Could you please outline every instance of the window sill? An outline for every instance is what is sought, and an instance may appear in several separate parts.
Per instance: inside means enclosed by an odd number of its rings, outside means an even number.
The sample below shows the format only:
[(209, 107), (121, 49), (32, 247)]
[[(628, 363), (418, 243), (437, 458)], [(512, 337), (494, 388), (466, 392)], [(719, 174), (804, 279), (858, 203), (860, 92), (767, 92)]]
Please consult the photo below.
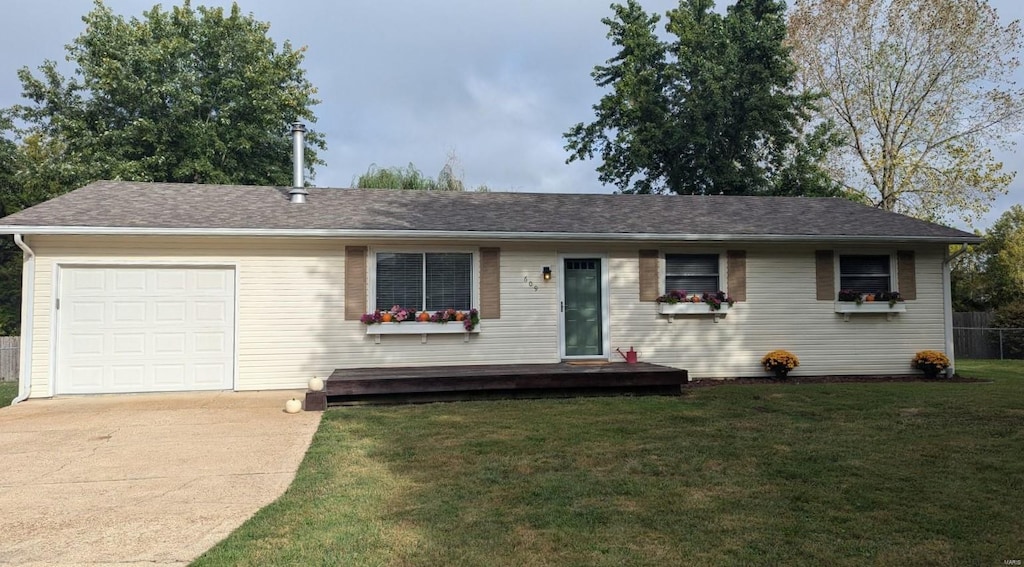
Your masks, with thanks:
[(400, 323), (382, 323), (366, 325), (366, 335), (374, 335), (374, 343), (380, 343), (380, 335), (421, 335), (421, 343), (427, 343), (427, 335), (434, 334), (464, 334), (464, 342), (469, 342), (469, 335), (478, 333), (480, 329), (479, 323), (472, 331), (466, 331), (462, 322), (456, 321), (445, 323), (422, 322), (416, 321), (407, 321)]
[(671, 323), (677, 315), (690, 316), (713, 316), (716, 324), (721, 317), (726, 316), (731, 308), (728, 304), (723, 303), (719, 310), (714, 310), (707, 304), (702, 302), (700, 303), (678, 303), (674, 304), (662, 303), (658, 304), (658, 314), (667, 315), (668, 322)]
[(835, 312), (843, 315), (844, 321), (849, 321), (850, 314), (886, 314), (888, 320), (892, 320), (893, 314), (904, 313), (907, 311), (905, 303), (899, 302), (890, 307), (889, 302), (864, 302), (858, 305), (856, 302), (837, 301), (833, 304)]

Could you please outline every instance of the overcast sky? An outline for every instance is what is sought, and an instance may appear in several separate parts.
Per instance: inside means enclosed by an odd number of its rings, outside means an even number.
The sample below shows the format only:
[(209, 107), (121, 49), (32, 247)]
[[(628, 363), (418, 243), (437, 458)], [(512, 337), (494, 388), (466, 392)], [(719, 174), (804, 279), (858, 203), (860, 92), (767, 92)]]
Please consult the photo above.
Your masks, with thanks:
[[(452, 150), (460, 158), (468, 186), (485, 184), (496, 190), (559, 192), (611, 192), (614, 188), (599, 184), (594, 163), (567, 163), (562, 135), (572, 124), (593, 119), (592, 106), (601, 94), (590, 77), (591, 69), (614, 54), (600, 19), (610, 14), (610, 0), (516, 0), (496, 3), (477, 0), (436, 0), (429, 2), (386, 0), (238, 0), (241, 9), (270, 24), (273, 39), (308, 46), (305, 67), (323, 102), (314, 109), (320, 121), (311, 126), (325, 134), (328, 148), (314, 182), (317, 186), (346, 187), (373, 162), (383, 166), (414, 164), (426, 174), (435, 176)], [(4, 33), (0, 35), (0, 107), (20, 102), (21, 89), (15, 71), (22, 66), (36, 67), (45, 59), (65, 60), (64, 46), (83, 31), (81, 16), (92, 8), (92, 0), (4, 0)], [(1009, 204), (1024, 202), (1023, 134), (1018, 133), (1016, 149), (998, 154), (1010, 170), (1020, 170), (1006, 197), (1001, 197), (978, 228), (986, 228)], [(105, 3), (121, 15), (138, 16), (156, 0), (109, 0)], [(1020, 0), (991, 0), (1005, 22), (1024, 17), (1024, 3)], [(677, 4), (676, 0), (641, 0), (647, 10), (663, 13)], [(231, 5), (229, 0), (193, 0), (193, 5)], [(1017, 81), (1024, 83), (1024, 71), (1017, 72)], [(718, 1), (719, 9), (732, 2)]]

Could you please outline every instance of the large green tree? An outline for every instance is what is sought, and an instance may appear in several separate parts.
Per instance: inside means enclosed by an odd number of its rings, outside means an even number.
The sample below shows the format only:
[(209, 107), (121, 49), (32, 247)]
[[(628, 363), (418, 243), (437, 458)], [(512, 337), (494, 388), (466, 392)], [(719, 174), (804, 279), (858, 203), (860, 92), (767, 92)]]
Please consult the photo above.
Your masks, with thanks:
[(851, 192), (880, 207), (929, 219), (958, 218), (973, 222), (1008, 185), (1013, 177), (992, 154), (992, 148), (1008, 145), (1024, 119), (1024, 91), (1012, 80), (1024, 43), (1019, 21), (1002, 24), (996, 12), (985, 0), (798, 0), (789, 20), (789, 36), (801, 83), (827, 94), (819, 117), (835, 121), (845, 138), (844, 150), (835, 154), (834, 175)]
[(663, 40), (657, 35), (658, 14), (648, 14), (636, 0), (612, 5), (614, 16), (602, 20), (608, 27), (608, 37), (619, 50), (616, 56), (594, 69), (592, 76), (599, 87), (609, 90), (593, 108), (597, 117), (591, 124), (578, 123), (565, 134), (570, 162), (600, 156), (599, 175), (601, 182), (615, 184), (622, 192), (708, 194), (837, 194), (837, 187), (818, 164), (838, 141), (828, 122), (808, 123), (815, 96), (794, 89), (795, 68), (786, 46), (785, 3), (778, 0), (739, 0), (722, 15), (714, 12), (712, 0), (681, 0), (678, 7), (667, 12), (666, 31), (675, 39)]
[(973, 246), (958, 258), (952, 269), (953, 299), (955, 309), (963, 311), (986, 311), (1024, 303), (1024, 206), (1013, 205), (1001, 215), (983, 235), (984, 241), (979, 245)]
[(993, 303), (998, 306), (1024, 302), (1024, 206), (1013, 204), (993, 225), (986, 234), (983, 249), (986, 254), (984, 270), (988, 279)]
[[(26, 126), (18, 132), (28, 151), (36, 155), (27, 163), (36, 169), (29, 175), (56, 176), (50, 180), (66, 190), (98, 178), (151, 181), (291, 185), (290, 123), (297, 119), (314, 123), (315, 90), (302, 69), (303, 49), (293, 49), (287, 41), (279, 48), (268, 35), (269, 25), (241, 12), (236, 3), (227, 14), (222, 8), (192, 7), (188, 0), (166, 12), (158, 4), (138, 18), (125, 19), (97, 0), (93, 10), (83, 17), (87, 29), (67, 47), (67, 60), (75, 67), (73, 76), (62, 77), (54, 61), (45, 61), (35, 75), (26, 67), (18, 72), (28, 103), (11, 108), (11, 114)], [(307, 136), (306, 167), (319, 163), (316, 150), (325, 146), (321, 135), (312, 130)]]

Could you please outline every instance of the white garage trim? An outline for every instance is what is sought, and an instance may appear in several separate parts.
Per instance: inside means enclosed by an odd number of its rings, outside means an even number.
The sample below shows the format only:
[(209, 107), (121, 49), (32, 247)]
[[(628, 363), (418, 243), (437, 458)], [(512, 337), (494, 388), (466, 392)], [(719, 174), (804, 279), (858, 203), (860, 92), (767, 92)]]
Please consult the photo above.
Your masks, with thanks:
[[(53, 300), (51, 304), (51, 336), (49, 389), (51, 394), (153, 391), (236, 390), (238, 381), (239, 283), (237, 263), (172, 262), (146, 261), (138, 262), (55, 263), (53, 277)], [(133, 381), (117, 386), (112, 384), (114, 367), (98, 364), (90, 370), (102, 376), (102, 383), (93, 392), (88, 384), (76, 387), (69, 383), (70, 344), (65, 327), (74, 323), (68, 318), (77, 293), (66, 286), (74, 285), (68, 277), (92, 278), (99, 286), (97, 296), (102, 297), (104, 338), (97, 342), (105, 355), (100, 359), (109, 362), (116, 335), (111, 334), (110, 325), (115, 313), (121, 312), (112, 289), (123, 276), (136, 285), (128, 290), (127, 297), (137, 293), (140, 301), (124, 303), (120, 307), (146, 305), (140, 312), (144, 318), (127, 324), (127, 328), (135, 333), (122, 334), (119, 338), (139, 345), (140, 350), (126, 356), (135, 358)], [(220, 324), (223, 340), (217, 348), (230, 349), (219, 359), (214, 350), (207, 370), (217, 373), (217, 360), (228, 368), (219, 375), (219, 381), (202, 383), (196, 372), (201, 369), (190, 365), (198, 359), (194, 350), (199, 347), (195, 341), (202, 336), (186, 331), (175, 338), (173, 332), (162, 334), (164, 339), (176, 339), (191, 356), (184, 357), (184, 364), (159, 365), (159, 356), (155, 353), (159, 343), (152, 319), (158, 315), (155, 309), (159, 304), (179, 310), (181, 319), (202, 327), (202, 311), (194, 302), (197, 298), (197, 287), (203, 284), (205, 271), (222, 275), (218, 287), (208, 288), (212, 304), (223, 305), (224, 320)], [(180, 291), (160, 287), (165, 275), (176, 276)], [(161, 385), (157, 383), (159, 370), (179, 374), (174, 380)], [(177, 295), (189, 301), (181, 304), (160, 301), (164, 297), (172, 298)], [(177, 354), (165, 354), (168, 358), (176, 360)], [(97, 269), (101, 277), (89, 273)], [(216, 342), (217, 335), (208, 336)]]

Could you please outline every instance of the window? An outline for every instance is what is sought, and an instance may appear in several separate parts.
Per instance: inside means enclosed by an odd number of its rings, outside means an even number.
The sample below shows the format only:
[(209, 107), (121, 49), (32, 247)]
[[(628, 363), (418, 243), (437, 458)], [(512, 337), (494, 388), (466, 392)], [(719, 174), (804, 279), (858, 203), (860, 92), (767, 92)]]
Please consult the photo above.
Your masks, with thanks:
[(471, 308), (472, 282), (472, 253), (376, 253), (376, 309), (386, 310), (395, 305), (417, 310), (437, 311), (447, 309), (467, 310)]
[(665, 291), (684, 290), (689, 294), (700, 294), (706, 292), (712, 293), (721, 290), (719, 270), (719, 256), (715, 254), (665, 254), (666, 268)]
[(840, 289), (863, 293), (878, 293), (892, 290), (891, 265), (890, 255), (840, 255)]

